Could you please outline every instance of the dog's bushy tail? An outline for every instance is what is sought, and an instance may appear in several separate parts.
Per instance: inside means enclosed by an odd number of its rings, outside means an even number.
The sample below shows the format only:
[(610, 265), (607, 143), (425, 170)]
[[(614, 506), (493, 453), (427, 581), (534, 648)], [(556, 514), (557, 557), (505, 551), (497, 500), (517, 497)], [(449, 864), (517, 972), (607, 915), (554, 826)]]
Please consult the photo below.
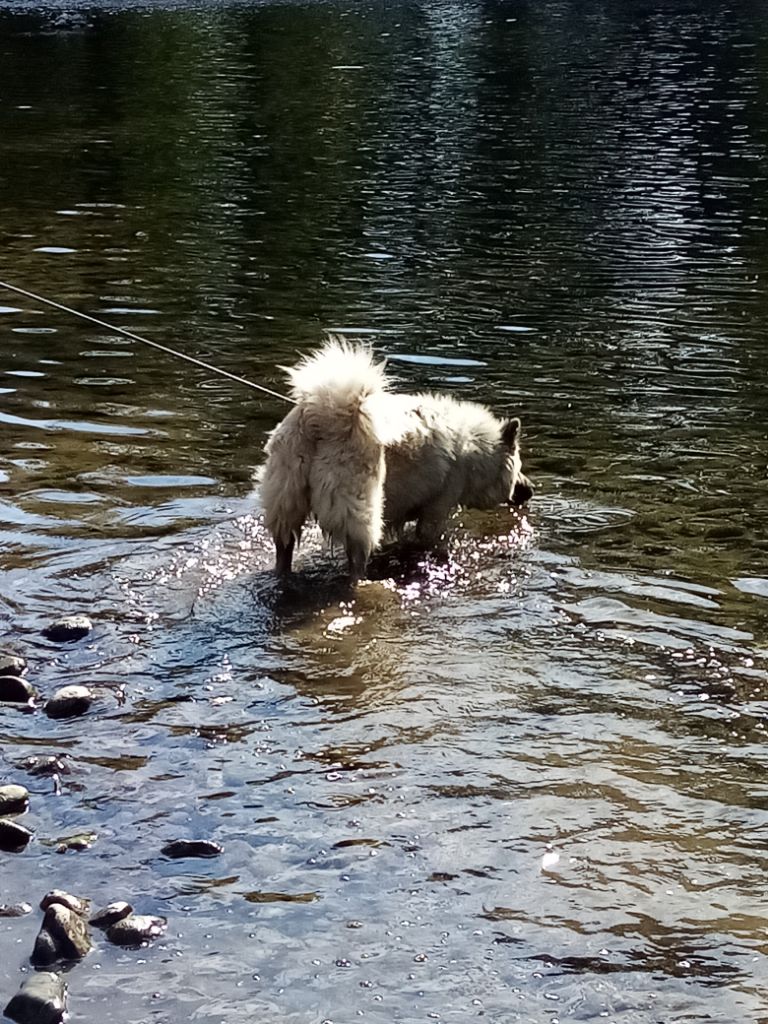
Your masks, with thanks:
[(294, 367), (286, 369), (291, 387), (291, 394), (298, 404), (314, 406), (320, 414), (324, 409), (334, 416), (358, 416), (362, 405), (369, 399), (387, 390), (388, 385), (383, 363), (376, 363), (370, 347), (351, 344), (339, 335), (331, 335), (328, 341), (321, 349), (305, 357)]

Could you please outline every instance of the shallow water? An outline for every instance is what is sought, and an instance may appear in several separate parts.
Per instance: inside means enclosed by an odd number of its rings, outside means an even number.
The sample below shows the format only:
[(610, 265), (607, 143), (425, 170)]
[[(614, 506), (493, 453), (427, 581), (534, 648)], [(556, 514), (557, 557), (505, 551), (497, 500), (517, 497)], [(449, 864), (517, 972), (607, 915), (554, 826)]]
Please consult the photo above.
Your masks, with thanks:
[[(64, 681), (89, 683), (99, 696), (87, 718), (61, 722), (0, 708), (1, 780), (29, 784), (34, 840), (22, 855), (2, 854), (0, 902), (36, 901), (54, 886), (169, 917), (168, 938), (138, 952), (100, 944), (69, 976), (72, 1020), (115, 1022), (321, 1021), (673, 1022), (768, 1020), (765, 917), (768, 660), (766, 295), (768, 22), (761, 5), (698, 2), (462, 3), (410, 4), (9, 4), (0, 9), (2, 277), (280, 390), (280, 366), (334, 328), (372, 340), (404, 387), (444, 389), (523, 416), (526, 466), (538, 493), (525, 515), (458, 515), (447, 562), (385, 552), (356, 596), (345, 592), (342, 569), (310, 534), (292, 584), (277, 588), (252, 477), (266, 435), (285, 407), (121, 337), (4, 292), (0, 296), (0, 614), (7, 647), (23, 652), (42, 695)], [(0, 994), (17, 990), (40, 921), (38, 914), (0, 921)], [(40, 637), (45, 624), (67, 611), (88, 611), (97, 625), (89, 641), (61, 647)], [(216, 839), (226, 850), (217, 860), (164, 861), (160, 847), (180, 836)], [(62, 754), (61, 792), (21, 766), (31, 753)], [(60, 839), (87, 830), (99, 837), (88, 851), (57, 853)]]

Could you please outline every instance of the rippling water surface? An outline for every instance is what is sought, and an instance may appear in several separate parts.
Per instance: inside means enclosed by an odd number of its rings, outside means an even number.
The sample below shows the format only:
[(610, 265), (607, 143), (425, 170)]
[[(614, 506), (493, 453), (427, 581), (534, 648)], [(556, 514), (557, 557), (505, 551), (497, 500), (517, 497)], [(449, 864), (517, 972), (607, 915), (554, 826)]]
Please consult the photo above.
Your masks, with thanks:
[[(0, 613), (5, 647), (24, 654), (41, 695), (66, 682), (87, 682), (99, 696), (86, 718), (58, 722), (0, 707), (0, 780), (29, 785), (34, 839), (23, 854), (1, 854), (1, 902), (37, 901), (51, 887), (168, 916), (168, 937), (139, 952), (100, 944), (68, 977), (73, 1022), (423, 1022), (766, 1022), (768, 654), (768, 362), (766, 358), (768, 17), (760, 3), (435, 0), (427, 4), (7, 4), (0, 7), (0, 277), (279, 389), (281, 366), (334, 329), (367, 338), (390, 359), (401, 388), (443, 389), (523, 416), (526, 465), (538, 492), (525, 515), (458, 515), (447, 563), (385, 551), (354, 598), (343, 589), (342, 568), (310, 535), (294, 582), (278, 589), (252, 478), (265, 437), (285, 408), (211, 374), (5, 291), (0, 294)], [(0, 920), (0, 991), (5, 1002), (22, 980), (41, 915)], [(41, 638), (44, 625), (73, 610), (93, 616), (93, 636), (63, 648)], [(177, 837), (216, 839), (226, 849), (216, 860), (165, 861), (160, 848)], [(32, 753), (61, 755), (60, 791), (23, 768)], [(98, 837), (87, 851), (57, 853), (61, 839), (88, 830)]]

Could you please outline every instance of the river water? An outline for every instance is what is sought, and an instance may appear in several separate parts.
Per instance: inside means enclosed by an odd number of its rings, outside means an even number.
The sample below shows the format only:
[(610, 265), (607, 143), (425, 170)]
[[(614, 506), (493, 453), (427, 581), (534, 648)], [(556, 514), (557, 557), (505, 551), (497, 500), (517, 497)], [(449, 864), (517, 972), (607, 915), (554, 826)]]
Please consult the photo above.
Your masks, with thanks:
[[(0, 780), (30, 786), (33, 841), (23, 854), (0, 854), (1, 902), (32, 901), (54, 887), (168, 917), (168, 936), (139, 952), (99, 944), (68, 976), (72, 1022), (451, 1022), (767, 1022), (768, 410), (766, 335), (768, 252), (768, 15), (763, 4), (699, 0), (463, 1), (347, 3), (10, 5), (0, 7), (0, 277), (279, 389), (283, 365), (334, 328), (374, 342), (404, 389), (441, 389), (523, 417), (525, 466), (538, 491), (527, 512), (457, 516), (448, 562), (384, 554), (353, 600), (343, 587), (343, 568), (309, 535), (292, 585), (277, 588), (252, 476), (267, 432), (286, 411), (282, 403), (5, 291), (0, 294), (0, 617), (5, 647), (24, 654), (41, 695), (68, 681), (91, 684), (98, 698), (86, 718), (59, 722), (0, 708)], [(0, 992), (5, 1002), (22, 981), (41, 915), (0, 921)], [(62, 648), (40, 634), (60, 614), (85, 611), (96, 623), (90, 639)], [(178, 837), (216, 839), (225, 849), (216, 860), (165, 861), (159, 849)], [(22, 767), (31, 753), (59, 754), (67, 766), (59, 791)], [(62, 838), (94, 832), (90, 849), (57, 853)]]

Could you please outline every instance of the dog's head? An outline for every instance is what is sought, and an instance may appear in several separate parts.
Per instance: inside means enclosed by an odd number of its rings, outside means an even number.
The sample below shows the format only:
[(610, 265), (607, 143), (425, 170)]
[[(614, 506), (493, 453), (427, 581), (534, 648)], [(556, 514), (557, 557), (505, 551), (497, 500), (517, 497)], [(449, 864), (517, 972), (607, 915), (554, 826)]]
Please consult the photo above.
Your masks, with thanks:
[(501, 440), (507, 452), (503, 477), (504, 495), (502, 501), (512, 507), (518, 507), (528, 502), (534, 494), (534, 488), (531, 482), (522, 472), (519, 446), (521, 433), (521, 422), (519, 418), (515, 417), (508, 420), (502, 425)]

